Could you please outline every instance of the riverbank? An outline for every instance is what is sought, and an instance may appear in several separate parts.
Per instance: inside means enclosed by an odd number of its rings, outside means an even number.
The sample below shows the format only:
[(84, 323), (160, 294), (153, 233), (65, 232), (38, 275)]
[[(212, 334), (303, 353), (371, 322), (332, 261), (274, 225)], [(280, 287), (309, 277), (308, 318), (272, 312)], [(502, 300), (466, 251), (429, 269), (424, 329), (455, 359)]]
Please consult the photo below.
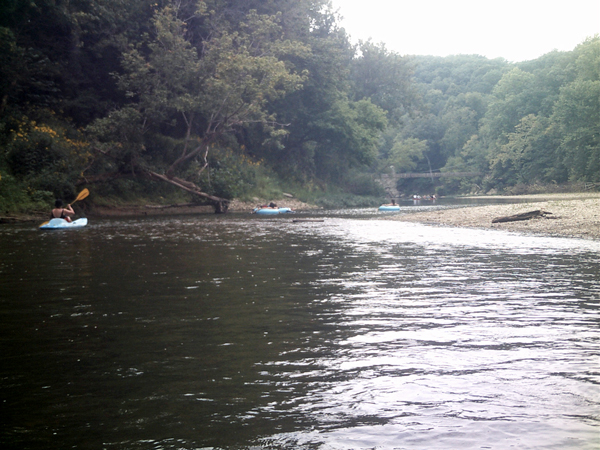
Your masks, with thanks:
[[(398, 216), (389, 219), (394, 220), (430, 224), (440, 226), (483, 228), (557, 236), (593, 239), (600, 239), (600, 193), (588, 193), (572, 194), (544, 194), (510, 197), (504, 196), (498, 197), (504, 199), (512, 198), (520, 200), (528, 200), (527, 203), (504, 204), (470, 207), (451, 208), (429, 212), (423, 212)], [(492, 223), (494, 218), (518, 214), (536, 210), (540, 210), (550, 213), (544, 217), (537, 217), (529, 220), (514, 222)]]
[(229, 211), (236, 212), (252, 212), (253, 209), (260, 205), (268, 204), (272, 201), (276, 203), (280, 207), (287, 207), (296, 210), (310, 210), (321, 209), (320, 207), (306, 203), (294, 198), (285, 198), (277, 200), (258, 199), (253, 202), (245, 202), (233, 199), (229, 206)]
[[(566, 193), (564, 194), (543, 194), (516, 196), (498, 196), (503, 199), (527, 200), (527, 203), (502, 204), (472, 207), (468, 206), (450, 208), (429, 212), (412, 213), (390, 217), (389, 220), (424, 223), (429, 225), (495, 229), (519, 232), (600, 240), (600, 193), (584, 193), (578, 194)], [(185, 214), (214, 214), (214, 208), (210, 206), (184, 205), (170, 205), (164, 206), (146, 205), (144, 206), (109, 207), (92, 207), (84, 214), (89, 217), (150, 216)], [(496, 223), (491, 223), (494, 218), (512, 215), (536, 210), (542, 210), (551, 214), (524, 221)], [(257, 205), (269, 202), (263, 199), (253, 202), (232, 201), (229, 208), (230, 212), (251, 212)], [(321, 208), (291, 198), (276, 200), (278, 205), (298, 210), (312, 210)], [(14, 217), (0, 217), (0, 223), (21, 222), (25, 221), (32, 222), (47, 220), (47, 215), (39, 213)]]
[[(189, 214), (214, 214), (214, 207), (209, 205), (205, 206), (201, 206), (193, 204), (177, 205), (148, 205), (117, 207), (99, 206), (94, 206), (88, 213), (88, 217), (142, 216), (174, 215)], [(274, 200), (256, 199), (256, 202), (246, 202), (235, 199), (230, 202), (228, 212), (246, 212), (251, 213), (258, 205), (267, 204), (272, 201), (282, 207), (288, 207), (295, 210), (306, 210), (317, 209), (318, 207), (310, 205), (293, 198), (284, 198), (286, 199)]]
[[(188, 214), (214, 214), (214, 207), (209, 205), (203, 206), (192, 203), (188, 204), (160, 205), (134, 205), (118, 206), (86, 205), (83, 216), (92, 218), (95, 217), (125, 217), (148, 216), (187, 215)], [(256, 206), (274, 201), (281, 207), (288, 207), (295, 210), (309, 210), (320, 209), (320, 207), (306, 203), (294, 198), (284, 198), (276, 200), (256, 199), (252, 202), (246, 202), (235, 199), (230, 202), (229, 209), (230, 212), (246, 212), (251, 213)], [(29, 213), (0, 215), (0, 224), (7, 223), (30, 222), (40, 222), (48, 220), (49, 211), (47, 212), (35, 212)], [(82, 212), (77, 207), (75, 212)]]

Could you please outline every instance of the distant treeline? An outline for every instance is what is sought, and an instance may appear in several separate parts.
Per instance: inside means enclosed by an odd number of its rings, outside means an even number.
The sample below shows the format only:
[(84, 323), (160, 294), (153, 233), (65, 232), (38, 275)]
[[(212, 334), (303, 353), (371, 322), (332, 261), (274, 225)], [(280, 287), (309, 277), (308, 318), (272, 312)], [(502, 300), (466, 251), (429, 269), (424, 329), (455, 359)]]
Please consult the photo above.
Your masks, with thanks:
[(35, 206), (44, 207), (56, 196), (71, 197), (84, 185), (113, 198), (157, 197), (178, 192), (218, 206), (222, 201), (260, 191), (266, 178), (277, 178), (283, 186), (293, 185), (310, 192), (335, 188), (355, 195), (384, 196), (374, 176), (384, 172), (478, 172), (480, 177), (458, 178), (403, 179), (399, 187), (403, 192), (435, 190), (452, 193), (509, 189), (521, 185), (600, 181), (600, 37), (591, 37), (569, 52), (552, 52), (534, 61), (515, 64), (473, 55), (442, 58), (425, 56), (403, 57), (370, 40), (353, 46), (328, 0), (77, 0), (4, 0), (0, 5), (0, 208), (9, 211)]

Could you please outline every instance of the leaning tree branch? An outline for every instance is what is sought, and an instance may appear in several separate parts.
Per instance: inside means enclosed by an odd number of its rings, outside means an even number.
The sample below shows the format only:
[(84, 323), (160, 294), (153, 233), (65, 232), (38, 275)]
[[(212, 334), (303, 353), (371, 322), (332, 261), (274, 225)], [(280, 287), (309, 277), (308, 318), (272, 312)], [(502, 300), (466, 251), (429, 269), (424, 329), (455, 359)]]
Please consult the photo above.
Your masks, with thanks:
[(229, 204), (229, 200), (208, 194), (200, 190), (198, 186), (193, 183), (176, 177), (171, 177), (147, 169), (146, 174), (152, 179), (162, 181), (170, 184), (195, 195), (206, 199), (215, 206), (215, 213), (224, 213), (227, 211)]

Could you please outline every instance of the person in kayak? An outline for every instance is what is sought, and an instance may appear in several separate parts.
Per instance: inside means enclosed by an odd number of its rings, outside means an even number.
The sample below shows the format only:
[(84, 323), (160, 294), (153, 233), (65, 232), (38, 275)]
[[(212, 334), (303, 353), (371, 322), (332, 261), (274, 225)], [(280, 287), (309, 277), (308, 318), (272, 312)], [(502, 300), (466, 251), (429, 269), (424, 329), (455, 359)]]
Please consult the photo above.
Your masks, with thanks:
[(63, 202), (60, 198), (55, 201), (55, 207), (51, 213), (51, 219), (57, 218), (61, 218), (67, 220), (65, 221), (70, 222), (73, 220), (68, 216), (76, 214), (69, 203), (66, 208), (63, 208)]

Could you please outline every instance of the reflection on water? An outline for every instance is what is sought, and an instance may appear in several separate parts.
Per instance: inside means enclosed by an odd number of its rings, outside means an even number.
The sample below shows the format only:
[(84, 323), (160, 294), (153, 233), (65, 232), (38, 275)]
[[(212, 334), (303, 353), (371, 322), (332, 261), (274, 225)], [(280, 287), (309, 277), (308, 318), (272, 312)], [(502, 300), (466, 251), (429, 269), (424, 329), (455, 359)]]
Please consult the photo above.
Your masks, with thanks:
[(241, 214), (157, 219), (96, 220), (86, 229), (46, 234), (22, 225), (0, 228), (0, 301), (2, 305), (2, 435), (3, 448), (194, 449), (198, 448), (339, 449), (454, 449), (461, 448), (598, 449), (599, 356), (600, 241), (536, 237), (491, 230), (466, 230), (378, 220), (368, 212), (323, 213), (324, 223), (293, 223), (290, 217), (264, 218)]

